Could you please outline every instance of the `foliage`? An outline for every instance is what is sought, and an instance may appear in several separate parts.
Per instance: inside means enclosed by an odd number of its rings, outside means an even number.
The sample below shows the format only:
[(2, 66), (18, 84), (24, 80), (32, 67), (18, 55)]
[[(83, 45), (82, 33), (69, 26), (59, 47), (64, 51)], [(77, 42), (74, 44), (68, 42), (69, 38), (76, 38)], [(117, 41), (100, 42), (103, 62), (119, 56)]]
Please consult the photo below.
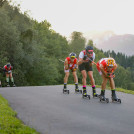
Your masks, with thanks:
[[(67, 41), (67, 39), (54, 31), (51, 27), (51, 24), (46, 20), (39, 23), (35, 20), (31, 19), (26, 12), (23, 15), (20, 11), (20, 6), (11, 6), (9, 2), (3, 0), (2, 6), (0, 8), (0, 41), (1, 39), (0, 46), (1, 50), (0, 57), (0, 66), (3, 67), (6, 63), (10, 62), (14, 68), (13, 73), (14, 78), (17, 86), (38, 85), (44, 85), (63, 84), (64, 72), (64, 63), (60, 62), (59, 59), (64, 60), (71, 52), (75, 52), (78, 58), (80, 52), (85, 49), (86, 40), (81, 32), (74, 31), (71, 35), (70, 41)], [(118, 68), (115, 73), (116, 73), (115, 82), (117, 87), (123, 87), (129, 89), (133, 89), (134, 77), (134, 56), (128, 57), (123, 54), (119, 53), (116, 54), (114, 51), (103, 52), (103, 51), (96, 48), (92, 40), (89, 40), (86, 44), (94, 47), (94, 51), (96, 55), (95, 61), (96, 63), (102, 58), (109, 57), (109, 55), (114, 58), (118, 64)], [(93, 73), (96, 84), (101, 85), (102, 79), (97, 70), (95, 65), (93, 65)], [(80, 71), (77, 71), (79, 82), (82, 83), (82, 77)], [(2, 85), (6, 84), (5, 83), (5, 76), (0, 75), (0, 79), (2, 80)], [(73, 77), (74, 76), (70, 75), (68, 83), (73, 83)], [(87, 83), (90, 84), (90, 80), (91, 79), (87, 78)]]
[(74, 31), (71, 35), (71, 40), (69, 44), (70, 46), (71, 51), (77, 54), (78, 55), (80, 51), (82, 51), (85, 47), (86, 39), (84, 38), (82, 33), (80, 32), (78, 32)]

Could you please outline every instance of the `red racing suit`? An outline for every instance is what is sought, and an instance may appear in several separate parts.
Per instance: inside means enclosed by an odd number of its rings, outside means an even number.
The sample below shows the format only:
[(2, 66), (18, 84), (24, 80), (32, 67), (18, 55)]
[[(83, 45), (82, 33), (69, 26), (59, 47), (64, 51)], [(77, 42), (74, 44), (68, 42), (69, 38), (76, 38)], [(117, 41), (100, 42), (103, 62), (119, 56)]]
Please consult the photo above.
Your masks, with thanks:
[(70, 57), (67, 57), (66, 59), (68, 62), (69, 69), (72, 70), (76, 67), (77, 62), (77, 58), (75, 58), (73, 63), (71, 62)]
[[(100, 64), (103, 65), (104, 69), (105, 72), (108, 73), (107, 68), (107, 66), (106, 61), (107, 63), (107, 58), (103, 58), (97, 62), (97, 69), (101, 75), (102, 73), (100, 69)], [(114, 70), (112, 69), (111, 73), (113, 73)]]

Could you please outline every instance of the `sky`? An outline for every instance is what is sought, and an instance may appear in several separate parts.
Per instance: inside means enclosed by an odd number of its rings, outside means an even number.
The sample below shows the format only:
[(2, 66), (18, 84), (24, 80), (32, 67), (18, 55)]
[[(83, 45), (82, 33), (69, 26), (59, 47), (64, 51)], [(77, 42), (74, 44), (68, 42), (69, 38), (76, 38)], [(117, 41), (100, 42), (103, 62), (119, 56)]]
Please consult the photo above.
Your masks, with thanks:
[(114, 32), (116, 34), (134, 34), (134, 10), (133, 6), (134, 4), (134, 0), (13, 0), (12, 1), (18, 3), (16, 4), (20, 4), (21, 10), (22, 12), (27, 11), (29, 11), (28, 15), (29, 14), (31, 18), (35, 19), (39, 22), (46, 20), (51, 24), (53, 30), (54, 30), (62, 35), (67, 37), (71, 35), (72, 32), (76, 31), (84, 33), (86, 32), (93, 31), (103, 31), (110, 30)]

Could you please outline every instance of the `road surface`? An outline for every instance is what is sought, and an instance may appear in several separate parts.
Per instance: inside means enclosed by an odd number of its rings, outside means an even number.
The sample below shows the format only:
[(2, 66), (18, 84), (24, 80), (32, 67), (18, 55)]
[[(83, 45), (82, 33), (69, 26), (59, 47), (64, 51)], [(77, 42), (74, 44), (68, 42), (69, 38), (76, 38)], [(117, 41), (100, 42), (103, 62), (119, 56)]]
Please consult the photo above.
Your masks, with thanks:
[[(70, 90), (70, 94), (63, 94), (62, 91), (63, 85), (58, 85), (56, 86), (44, 86), (18, 87), (0, 88), (0, 93), (3, 97), (7, 99), (10, 105), (18, 114), (17, 116), (27, 125), (35, 129), (42, 134), (134, 134), (134, 95), (118, 92), (116, 95), (122, 99), (122, 104), (112, 103), (111, 100), (111, 91), (107, 90), (106, 93), (106, 97), (109, 97), (111, 103), (101, 103), (98, 98), (84, 99), (83, 100), (82, 95), (74, 92), (74, 85), (68, 85), (68, 89)], [(91, 87), (88, 87), (88, 92), (91, 96)], [(97, 92), (100, 93), (100, 89), (97, 89)]]

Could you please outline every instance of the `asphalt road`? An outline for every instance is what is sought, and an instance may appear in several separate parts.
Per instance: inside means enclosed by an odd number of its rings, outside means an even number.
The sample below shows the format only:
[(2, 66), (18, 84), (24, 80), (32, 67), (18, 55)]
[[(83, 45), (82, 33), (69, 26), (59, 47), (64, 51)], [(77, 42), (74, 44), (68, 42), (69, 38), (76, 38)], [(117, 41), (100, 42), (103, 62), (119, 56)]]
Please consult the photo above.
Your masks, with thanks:
[[(108, 89), (106, 92), (106, 96), (110, 99), (110, 103), (102, 103), (96, 98), (87, 99), (83, 99), (81, 94), (76, 94), (74, 91), (74, 86), (68, 85), (68, 89), (70, 90), (70, 94), (63, 94), (62, 91), (63, 86), (44, 86), (24, 87), (20, 87), (0, 88), (0, 93), (3, 97), (7, 99), (12, 108), (18, 113), (18, 117), (26, 124), (34, 128), (42, 134), (134, 134), (134, 95), (127, 94), (119, 92), (117, 94), (122, 100), (122, 104), (112, 103), (111, 100), (111, 93)], [(88, 87), (88, 93), (91, 94), (91, 87)], [(100, 89), (97, 89), (97, 92), (100, 93)]]

